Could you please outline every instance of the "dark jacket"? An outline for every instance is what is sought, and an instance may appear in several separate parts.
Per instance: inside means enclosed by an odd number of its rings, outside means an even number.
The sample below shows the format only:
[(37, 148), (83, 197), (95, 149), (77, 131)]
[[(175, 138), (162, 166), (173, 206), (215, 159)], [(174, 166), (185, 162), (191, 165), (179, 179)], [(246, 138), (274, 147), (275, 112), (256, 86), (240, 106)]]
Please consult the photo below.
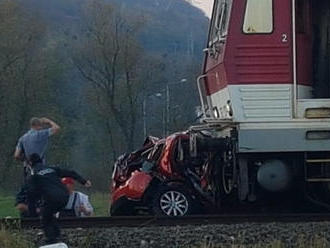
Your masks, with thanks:
[(66, 177), (70, 177), (74, 179), (82, 184), (86, 184), (86, 180), (77, 173), (71, 170), (61, 169), (57, 167), (49, 167), (44, 165), (41, 163), (35, 165), (32, 170), (32, 175), (28, 179), (27, 183), (27, 187), (28, 195), (34, 197), (42, 197), (45, 201), (50, 203), (53, 202), (62, 202), (66, 203), (69, 197), (68, 191), (64, 184), (63, 185), (60, 178)]

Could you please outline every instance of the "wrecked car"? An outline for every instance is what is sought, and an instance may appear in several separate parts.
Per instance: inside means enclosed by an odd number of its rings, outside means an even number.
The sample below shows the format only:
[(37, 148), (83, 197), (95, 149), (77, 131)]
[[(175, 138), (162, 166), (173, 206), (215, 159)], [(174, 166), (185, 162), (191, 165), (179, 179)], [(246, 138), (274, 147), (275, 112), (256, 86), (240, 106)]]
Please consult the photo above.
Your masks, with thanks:
[[(120, 156), (114, 165), (112, 177), (111, 192), (111, 204), (110, 213), (112, 216), (121, 215), (133, 215), (144, 213), (156, 215), (175, 216), (181, 216), (200, 213), (206, 208), (212, 208), (216, 207), (221, 190), (215, 179), (220, 176), (221, 172), (216, 171), (217, 166), (211, 166), (219, 159), (211, 153), (209, 147), (205, 148), (206, 152), (199, 151), (197, 156), (192, 156), (191, 145), (191, 137), (187, 131), (173, 134), (163, 139), (148, 137), (142, 148), (129, 154), (124, 154)], [(221, 140), (225, 144), (225, 140)]]

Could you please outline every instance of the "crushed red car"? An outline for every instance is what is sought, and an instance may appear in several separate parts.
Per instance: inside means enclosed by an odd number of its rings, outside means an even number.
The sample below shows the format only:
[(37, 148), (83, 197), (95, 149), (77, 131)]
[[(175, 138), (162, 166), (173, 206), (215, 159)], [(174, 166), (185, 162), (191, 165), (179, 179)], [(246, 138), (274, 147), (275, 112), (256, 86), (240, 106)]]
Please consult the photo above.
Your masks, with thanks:
[[(218, 159), (210, 153), (210, 147), (205, 148), (205, 152), (199, 151), (198, 155), (192, 156), (191, 145), (191, 137), (188, 131), (173, 134), (163, 139), (152, 137), (147, 138), (142, 148), (129, 154), (122, 154), (115, 163), (112, 176), (111, 195), (111, 205), (110, 214), (114, 216), (117, 215), (135, 215), (141, 213), (145, 213), (157, 215), (177, 216), (181, 216), (200, 213), (206, 207), (212, 208), (217, 205), (219, 192), (219, 186), (215, 177), (220, 176), (221, 172), (215, 171), (218, 166), (211, 166)], [(221, 139), (216, 142), (223, 145), (227, 145), (225, 139)]]

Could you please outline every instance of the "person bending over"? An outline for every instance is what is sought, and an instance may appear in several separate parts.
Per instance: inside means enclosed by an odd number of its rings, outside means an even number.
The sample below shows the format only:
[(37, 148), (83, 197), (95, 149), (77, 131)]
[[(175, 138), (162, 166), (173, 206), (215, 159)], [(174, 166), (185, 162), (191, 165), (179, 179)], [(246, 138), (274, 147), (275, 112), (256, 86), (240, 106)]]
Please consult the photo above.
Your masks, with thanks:
[(69, 193), (66, 187), (61, 183), (61, 178), (66, 177), (70, 177), (76, 180), (86, 187), (91, 187), (91, 181), (86, 180), (74, 171), (70, 170), (61, 169), (57, 167), (51, 167), (44, 165), (39, 155), (34, 153), (28, 159), (29, 166), (31, 167), (31, 175), (28, 179), (26, 186), (28, 197), (35, 199), (40, 197), (43, 201), (43, 207), (41, 213), (43, 229), (46, 238), (45, 243), (48, 244), (56, 243), (60, 235), (60, 230), (58, 226), (54, 215), (67, 205), (69, 197)]
[(64, 177), (66, 178), (62, 178), (62, 182), (66, 187), (67, 188), (70, 195), (68, 202), (64, 209), (61, 210), (59, 214), (60, 217), (82, 217), (91, 216), (93, 213), (93, 208), (89, 201), (88, 197), (87, 195), (80, 192), (74, 190), (74, 181), (73, 179), (69, 177)]

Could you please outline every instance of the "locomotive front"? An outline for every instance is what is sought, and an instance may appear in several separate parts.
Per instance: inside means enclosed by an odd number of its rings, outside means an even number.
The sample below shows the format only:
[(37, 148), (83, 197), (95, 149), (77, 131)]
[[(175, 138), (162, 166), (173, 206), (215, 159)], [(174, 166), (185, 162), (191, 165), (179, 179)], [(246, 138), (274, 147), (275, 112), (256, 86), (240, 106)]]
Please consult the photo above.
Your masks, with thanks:
[[(219, 156), (223, 158), (229, 154), (233, 157), (217, 164), (226, 172), (226, 178), (218, 178), (223, 188), (230, 183), (233, 190), (222, 190), (224, 202), (233, 195), (236, 201), (247, 202), (254, 206), (272, 206), (276, 208), (282, 206), (295, 208), (302, 202), (316, 204), (328, 210), (330, 173), (330, 86), (328, 70), (330, 63), (328, 52), (329, 37), (327, 31), (330, 24), (330, 3), (326, 0), (317, 1), (301, 0), (215, 0), (202, 74), (197, 80), (201, 103), (204, 114), (203, 124), (190, 128), (197, 131), (208, 130), (216, 138), (227, 137), (231, 142), (230, 149), (218, 148)], [(193, 150), (198, 150), (197, 144), (192, 142)], [(292, 205), (292, 198), (297, 204)]]

